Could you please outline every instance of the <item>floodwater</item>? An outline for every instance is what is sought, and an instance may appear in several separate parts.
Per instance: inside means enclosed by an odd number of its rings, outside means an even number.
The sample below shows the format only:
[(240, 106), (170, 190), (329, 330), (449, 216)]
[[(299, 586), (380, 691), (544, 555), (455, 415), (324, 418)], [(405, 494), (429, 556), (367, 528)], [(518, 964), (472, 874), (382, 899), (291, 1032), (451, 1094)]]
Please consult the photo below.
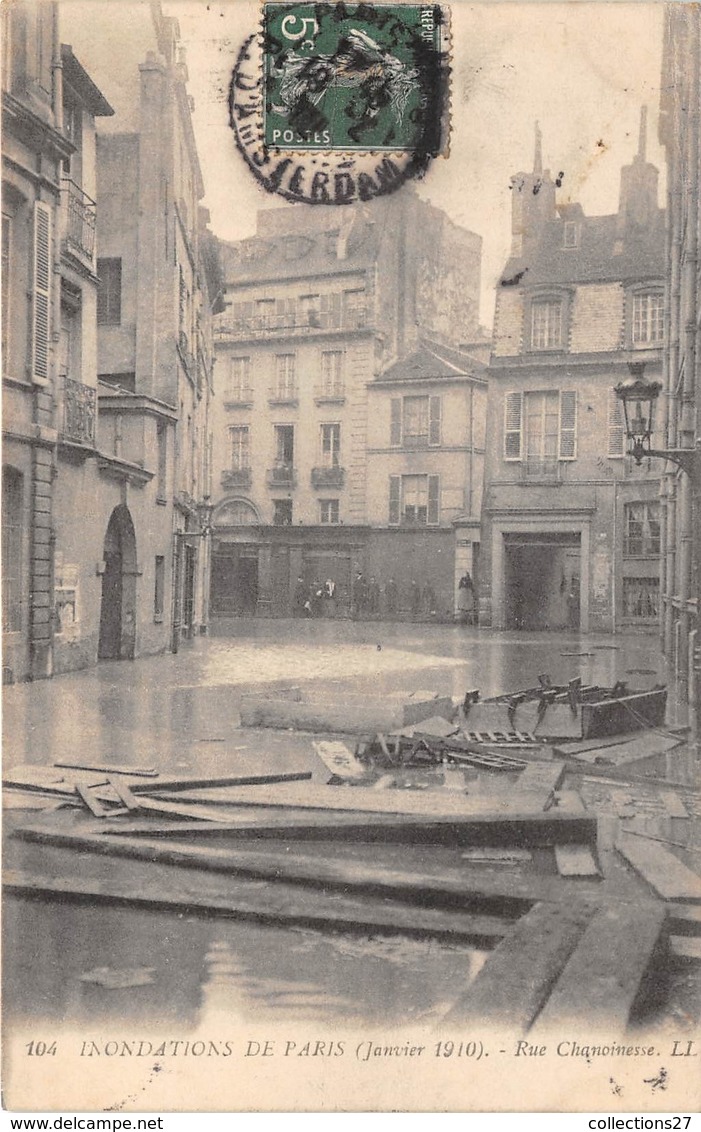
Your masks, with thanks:
[[(623, 678), (635, 689), (669, 681), (655, 638), (644, 636), (609, 637), (556, 634), (496, 634), (458, 627), (322, 621), (257, 621), (241, 619), (215, 624), (212, 636), (184, 646), (178, 654), (127, 662), (106, 662), (89, 671), (4, 689), (4, 768), (67, 761), (154, 767), (179, 773), (263, 773), (312, 769), (319, 782), (326, 779), (305, 735), (239, 729), (237, 708), (242, 691), (295, 685), (329, 694), (427, 689), (461, 697), (467, 689), (480, 688), (482, 696), (533, 685), (546, 672), (558, 683), (580, 676), (584, 683), (611, 684)], [(229, 1019), (398, 1022), (438, 1020), (464, 991), (484, 960), (486, 953), (463, 945), (401, 937), (266, 926), (257, 923), (9, 896), (4, 913), (5, 1021), (22, 1025), (45, 1018), (69, 1027), (106, 1022), (177, 1022), (182, 1031)], [(145, 868), (161, 868), (164, 886), (174, 883), (167, 867), (43, 848), (7, 837), (6, 864), (9, 868), (97, 880), (116, 876), (138, 888)], [(684, 713), (671, 698), (668, 723), (685, 724)], [(15, 810), (8, 825), (33, 819), (33, 814)]]

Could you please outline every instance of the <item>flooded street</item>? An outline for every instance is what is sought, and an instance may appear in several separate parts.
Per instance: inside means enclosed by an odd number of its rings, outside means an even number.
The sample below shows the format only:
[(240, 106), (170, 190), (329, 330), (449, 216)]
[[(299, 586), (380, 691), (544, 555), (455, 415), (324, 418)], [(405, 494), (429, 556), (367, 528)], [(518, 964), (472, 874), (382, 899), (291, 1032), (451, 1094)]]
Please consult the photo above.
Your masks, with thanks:
[[(347, 693), (429, 690), (457, 697), (478, 686), (484, 696), (531, 685), (545, 672), (559, 683), (580, 676), (586, 684), (627, 680), (632, 688), (648, 688), (668, 678), (654, 638), (493, 634), (455, 627), (324, 622), (234, 620), (216, 625), (212, 637), (196, 641), (173, 656), (101, 664), (94, 670), (4, 689), (5, 769), (63, 762), (141, 766), (182, 774), (267, 773), (311, 770), (315, 782), (329, 779), (306, 734), (239, 728), (238, 703), (245, 690), (292, 686), (341, 699)], [(142, 911), (113, 905), (10, 896), (5, 900), (4, 955), (6, 1021), (23, 1029), (42, 1019), (67, 1028), (113, 1024), (174, 1024), (183, 1035), (232, 1020), (396, 1023), (412, 1021), (428, 1024), (441, 1017), (482, 966), (486, 952), (458, 940), (410, 938), (393, 932), (320, 931), (302, 923), (289, 927), (178, 912)], [(6, 837), (6, 868), (95, 881), (114, 879), (136, 891), (146, 883), (168, 892), (175, 882), (204, 894), (225, 891), (226, 876), (18, 841)], [(454, 866), (460, 855), (446, 849), (393, 846), (382, 859), (423, 870), (429, 858)], [(35, 816), (8, 794), (5, 834)], [(329, 845), (304, 845), (311, 862), (324, 860)], [(671, 699), (667, 723), (685, 723)], [(536, 860), (522, 867), (525, 876), (543, 870)], [(266, 898), (268, 882), (247, 881)], [(355, 850), (333, 844), (334, 857)]]

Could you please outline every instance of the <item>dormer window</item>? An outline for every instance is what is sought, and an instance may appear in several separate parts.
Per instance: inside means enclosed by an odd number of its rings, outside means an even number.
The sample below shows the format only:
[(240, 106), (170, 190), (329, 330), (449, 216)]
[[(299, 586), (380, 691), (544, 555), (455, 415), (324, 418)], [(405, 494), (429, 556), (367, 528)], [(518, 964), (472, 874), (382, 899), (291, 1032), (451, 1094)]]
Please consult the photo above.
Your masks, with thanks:
[(563, 304), (560, 299), (549, 299), (533, 300), (531, 307), (531, 349), (538, 350), (559, 349), (562, 344), (562, 314)]
[(563, 231), (563, 248), (568, 249), (577, 248), (579, 244), (578, 231), (578, 224), (574, 221), (565, 221)]

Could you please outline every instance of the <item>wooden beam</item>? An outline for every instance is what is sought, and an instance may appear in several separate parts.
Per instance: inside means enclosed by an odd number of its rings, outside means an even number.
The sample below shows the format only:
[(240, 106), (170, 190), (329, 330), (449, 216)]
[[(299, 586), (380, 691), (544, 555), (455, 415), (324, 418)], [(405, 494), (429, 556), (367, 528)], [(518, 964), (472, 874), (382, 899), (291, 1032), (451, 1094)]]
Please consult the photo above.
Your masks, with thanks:
[(436, 875), (411, 869), (401, 870), (330, 857), (305, 857), (289, 854), (283, 842), (279, 854), (180, 843), (164, 845), (157, 840), (65, 831), (43, 825), (18, 827), (14, 835), (28, 841), (115, 856), (236, 875), (288, 881), (310, 886), (340, 888), (346, 893), (378, 895), (428, 906), (446, 906), (465, 909), (498, 909), (501, 915), (519, 915), (538, 900), (563, 901), (569, 899), (571, 891), (561, 879), (535, 876), (496, 876), (489, 870), (470, 867), (441, 869)]
[(160, 772), (156, 768), (132, 767), (124, 764), (116, 765), (106, 765), (98, 763), (88, 763), (69, 761), (54, 761), (53, 767), (85, 771), (92, 771), (101, 772), (107, 775), (123, 775), (135, 777), (146, 777), (151, 778), (159, 776)]
[(570, 877), (600, 877), (601, 873), (591, 850), (588, 845), (556, 845), (554, 849), (558, 871), (561, 876)]
[(512, 929), (509, 919), (484, 914), (476, 915), (456, 911), (428, 909), (395, 903), (390, 906), (383, 900), (367, 898), (355, 900), (336, 893), (330, 898), (325, 894), (277, 883), (264, 886), (228, 880), (220, 893), (205, 892), (179, 877), (171, 889), (159, 883), (133, 885), (130, 881), (115, 877), (107, 878), (47, 877), (11, 870), (3, 878), (4, 893), (35, 897), (144, 908), (152, 911), (224, 916), (241, 919), (292, 923), (358, 932), (376, 931), (417, 937), (436, 936), (491, 947)]
[[(573, 815), (550, 812), (528, 816), (477, 815), (466, 819), (407, 817), (392, 814), (359, 816), (342, 813), (329, 817), (307, 811), (279, 815), (274, 810), (269, 816), (252, 819), (243, 815), (240, 821), (224, 817), (206, 824), (173, 820), (162, 824), (146, 821), (106, 826), (104, 832), (118, 836), (159, 837), (219, 836), (268, 839), (358, 841), (416, 845), (441, 845), (453, 848), (472, 845), (533, 847), (572, 844), (596, 844), (597, 820), (591, 815)], [(139, 798), (139, 804), (157, 814), (161, 809), (174, 816), (210, 817), (205, 806), (191, 808)]]
[(488, 1024), (515, 1033), (525, 1033), (547, 1000), (551, 987), (576, 945), (596, 905), (592, 902), (574, 902), (563, 906), (538, 903), (518, 921), (511, 933), (493, 952), (472, 983), (460, 997), (441, 1022), (445, 1033), (448, 1027)]
[(108, 812), (100, 803), (87, 787), (80, 784), (76, 784), (74, 791), (94, 816), (101, 818), (106, 817)]
[(621, 832), (616, 840), (616, 849), (662, 899), (692, 903), (701, 903), (701, 877), (686, 866), (671, 852), (661, 844)]
[(567, 962), (536, 1023), (536, 1031), (566, 1033), (567, 1027), (582, 1019), (582, 1010), (586, 1011), (587, 1024), (593, 1032), (621, 1033), (626, 1029), (633, 1006), (646, 976), (654, 962), (665, 918), (665, 908), (659, 903), (634, 904), (612, 903), (601, 909), (587, 926), (575, 950)]

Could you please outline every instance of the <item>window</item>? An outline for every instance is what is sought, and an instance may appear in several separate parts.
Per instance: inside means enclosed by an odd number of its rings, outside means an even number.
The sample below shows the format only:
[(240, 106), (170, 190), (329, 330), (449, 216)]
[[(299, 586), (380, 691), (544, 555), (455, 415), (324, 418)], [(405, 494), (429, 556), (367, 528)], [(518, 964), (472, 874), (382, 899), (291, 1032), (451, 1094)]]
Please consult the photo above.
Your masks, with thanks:
[(273, 515), (273, 521), (274, 525), (290, 525), (292, 522), (292, 508), (293, 504), (291, 499), (277, 499), (273, 501), (274, 512)]
[(338, 467), (340, 462), (340, 450), (341, 428), (340, 423), (333, 423), (331, 424), (322, 424), (320, 432), (320, 448), (321, 466), (326, 467)]
[(648, 502), (638, 502), (626, 504), (624, 508), (624, 555), (629, 557), (648, 556), (657, 556), (660, 552), (660, 506), (658, 500)]
[[(118, 258), (98, 259), (97, 266), (98, 283), (97, 298), (97, 323), (104, 325), (119, 325), (121, 321), (122, 260)], [(181, 292), (184, 285), (181, 274)]]
[(321, 371), (322, 393), (330, 396), (342, 394), (343, 390), (342, 363), (343, 351), (326, 351), (321, 353)]
[(294, 462), (294, 425), (275, 425), (275, 461), (277, 467), (291, 467)]
[(339, 524), (339, 499), (324, 499), (319, 501), (320, 515), (320, 523), (323, 525)]
[(302, 325), (318, 327), (321, 325), (321, 314), (320, 295), (318, 294), (300, 296), (300, 312)]
[(629, 577), (623, 577), (623, 616), (627, 618), (634, 618), (647, 619), (656, 618), (659, 612), (659, 599), (660, 583), (658, 577), (645, 577), (641, 578)]
[(440, 477), (436, 475), (389, 476), (389, 525), (421, 526), (439, 524), (440, 506)]
[(58, 370), (61, 378), (81, 379), (81, 366), (80, 351), (81, 339), (80, 328), (81, 316), (80, 307), (62, 297), (60, 308), (61, 325), (60, 330)]
[(664, 335), (664, 296), (661, 292), (635, 293), (633, 299), (632, 326), (632, 340), (634, 345), (648, 345), (662, 343)]
[(342, 300), (343, 318), (343, 325), (348, 328), (356, 328), (364, 325), (365, 319), (365, 292), (361, 290), (344, 291)]
[(2, 549), (2, 614), (3, 632), (20, 632), (22, 619), (22, 515), (23, 477), (21, 473), (11, 467), (4, 467), (2, 474), (2, 520), (3, 526)]
[(535, 469), (543, 471), (560, 460), (576, 459), (576, 418), (577, 414), (576, 391), (553, 391), (511, 392), (506, 394), (504, 405), (504, 460), (524, 461)]
[(327, 293), (320, 296), (320, 326), (327, 329), (329, 328), (340, 327), (342, 319), (341, 312), (341, 295), (338, 293)]
[(167, 494), (167, 424), (163, 421), (157, 421), (157, 501), (165, 502)]
[(231, 460), (230, 466), (232, 470), (248, 470), (250, 467), (250, 445), (249, 430), (248, 426), (236, 426), (229, 429)]
[(612, 458), (618, 458), (626, 455), (626, 439), (625, 422), (622, 404), (612, 388), (609, 392), (608, 419), (608, 455)]
[(296, 359), (294, 354), (284, 354), (275, 356), (275, 380), (274, 395), (280, 398), (290, 398), (295, 397)]
[(250, 394), (250, 367), (251, 359), (249, 355), (239, 357), (231, 357), (229, 361), (229, 381), (228, 396), (233, 401), (244, 401)]
[(565, 221), (563, 229), (563, 246), (566, 250), (578, 247), (578, 226), (576, 222), (572, 221)]
[(546, 299), (533, 301), (531, 308), (531, 349), (538, 350), (557, 349), (562, 347), (562, 313), (563, 305), (561, 300)]
[(154, 622), (163, 622), (164, 606), (165, 566), (165, 560), (164, 556), (158, 555), (155, 559), (154, 592)]
[(430, 446), (439, 446), (441, 441), (441, 398), (437, 396), (408, 396), (401, 398), (393, 398), (391, 402), (390, 437), (390, 446), (402, 446), (406, 448), (420, 448)]
[(255, 302), (255, 326), (258, 328), (269, 328), (273, 326), (276, 310), (276, 304), (274, 299), (260, 299)]

